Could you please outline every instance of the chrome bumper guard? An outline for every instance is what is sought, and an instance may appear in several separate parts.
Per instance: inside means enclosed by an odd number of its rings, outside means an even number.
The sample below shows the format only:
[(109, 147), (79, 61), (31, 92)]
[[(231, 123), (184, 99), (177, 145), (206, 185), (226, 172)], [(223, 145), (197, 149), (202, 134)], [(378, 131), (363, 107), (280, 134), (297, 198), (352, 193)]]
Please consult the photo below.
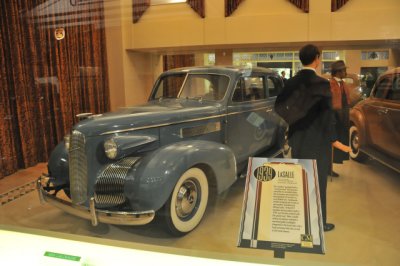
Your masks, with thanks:
[(103, 210), (99, 210), (95, 208), (95, 204), (94, 197), (90, 198), (89, 209), (83, 206), (72, 204), (74, 203), (59, 198), (55, 195), (51, 194), (44, 189), (43, 182), (47, 181), (49, 177), (42, 176), (37, 179), (37, 188), (39, 195), (40, 201), (43, 205), (46, 202), (68, 213), (91, 221), (93, 226), (96, 226), (100, 222), (108, 224), (125, 225), (142, 225), (150, 223), (154, 219), (155, 215), (155, 211), (153, 210), (146, 211), (124, 212), (111, 211)]

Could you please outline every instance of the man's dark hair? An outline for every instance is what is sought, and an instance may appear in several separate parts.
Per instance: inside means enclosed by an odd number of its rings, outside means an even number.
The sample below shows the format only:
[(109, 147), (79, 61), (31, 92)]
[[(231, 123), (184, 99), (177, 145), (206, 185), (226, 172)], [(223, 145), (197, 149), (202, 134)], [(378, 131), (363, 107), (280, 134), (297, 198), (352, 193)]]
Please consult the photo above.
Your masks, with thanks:
[(309, 44), (302, 47), (299, 52), (299, 56), (300, 60), (303, 65), (308, 65), (312, 63), (316, 58), (320, 56), (321, 52), (320, 52), (319, 48), (314, 45), (310, 44)]

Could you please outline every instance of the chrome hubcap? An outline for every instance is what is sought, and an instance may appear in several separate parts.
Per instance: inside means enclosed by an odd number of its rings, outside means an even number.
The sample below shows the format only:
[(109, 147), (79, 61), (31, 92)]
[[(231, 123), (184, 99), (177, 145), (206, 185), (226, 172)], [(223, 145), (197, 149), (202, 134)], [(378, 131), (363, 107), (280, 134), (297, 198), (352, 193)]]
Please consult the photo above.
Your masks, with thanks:
[(175, 209), (176, 207), (176, 213), (179, 218), (185, 218), (187, 217), (192, 213), (196, 206), (198, 197), (198, 188), (195, 183), (191, 180), (186, 180), (182, 185), (179, 190), (177, 195), (176, 204)]
[(352, 146), (353, 150), (357, 151), (359, 148), (359, 141), (358, 136), (355, 132), (353, 135), (352, 142)]

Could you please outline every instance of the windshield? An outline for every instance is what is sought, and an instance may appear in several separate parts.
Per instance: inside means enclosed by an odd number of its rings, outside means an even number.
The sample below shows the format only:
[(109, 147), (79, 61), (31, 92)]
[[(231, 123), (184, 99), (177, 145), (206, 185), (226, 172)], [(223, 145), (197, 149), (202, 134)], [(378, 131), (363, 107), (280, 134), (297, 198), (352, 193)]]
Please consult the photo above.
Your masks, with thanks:
[(229, 82), (229, 77), (227, 76), (215, 74), (193, 74), (181, 73), (179, 74), (175, 74), (164, 76), (160, 79), (154, 92), (152, 99), (169, 98), (175, 98), (198, 99), (214, 101), (222, 100), (226, 93)]

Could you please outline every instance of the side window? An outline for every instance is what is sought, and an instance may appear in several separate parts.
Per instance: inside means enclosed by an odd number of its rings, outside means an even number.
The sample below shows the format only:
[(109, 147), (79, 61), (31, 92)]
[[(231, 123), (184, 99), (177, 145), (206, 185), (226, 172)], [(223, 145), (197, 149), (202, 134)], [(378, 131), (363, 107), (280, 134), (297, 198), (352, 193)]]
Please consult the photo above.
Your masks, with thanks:
[(230, 81), (228, 76), (223, 75), (211, 74), (197, 73), (189, 74), (177, 98), (201, 98), (205, 100), (218, 101), (222, 99), (225, 95)]
[(177, 74), (165, 76), (157, 82), (157, 87), (154, 92), (152, 97), (153, 99), (166, 98), (176, 98), (182, 86), (186, 76), (185, 72), (184, 74)]
[(387, 99), (391, 100), (400, 101), (400, 75), (398, 75), (394, 77), (391, 90), (390, 91), (388, 94), (388, 95)]
[(387, 77), (383, 79), (377, 84), (376, 83), (376, 87), (374, 91), (374, 97), (377, 98), (385, 99), (387, 95), (389, 90), (390, 90), (392, 85), (390, 79)]
[(235, 102), (241, 102), (245, 101), (245, 91), (244, 82), (243, 78), (240, 78), (237, 83), (232, 97), (232, 101)]
[(265, 80), (263, 76), (255, 76), (251, 77), (242, 77), (238, 82), (234, 91), (232, 99), (233, 102), (243, 102), (254, 101), (264, 99), (268, 98), (267, 97), (266, 89), (265, 84), (266, 84)]
[(192, 75), (187, 80), (184, 88), (179, 96), (181, 98), (189, 97), (200, 96), (204, 95), (205, 93), (209, 93), (210, 87), (210, 81), (209, 81), (202, 76), (198, 76)]

